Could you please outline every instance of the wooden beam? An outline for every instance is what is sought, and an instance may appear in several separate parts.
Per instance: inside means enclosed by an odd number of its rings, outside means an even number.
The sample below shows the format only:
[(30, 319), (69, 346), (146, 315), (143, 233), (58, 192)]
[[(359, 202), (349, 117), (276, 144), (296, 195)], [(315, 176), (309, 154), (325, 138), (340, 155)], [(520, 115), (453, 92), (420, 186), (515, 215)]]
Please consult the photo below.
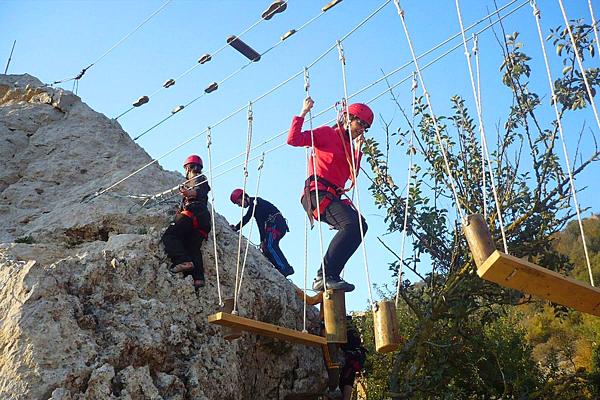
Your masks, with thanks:
[(323, 337), (294, 330), (242, 317), (222, 312), (208, 316), (208, 322), (232, 328), (237, 328), (241, 330), (279, 339), (312, 346), (322, 346), (327, 344), (326, 339)]
[(477, 270), (478, 275), (482, 278), (496, 283), (502, 286), (518, 290), (571, 308), (589, 314), (600, 316), (600, 289), (568, 277), (526, 261), (503, 253), (496, 250)]

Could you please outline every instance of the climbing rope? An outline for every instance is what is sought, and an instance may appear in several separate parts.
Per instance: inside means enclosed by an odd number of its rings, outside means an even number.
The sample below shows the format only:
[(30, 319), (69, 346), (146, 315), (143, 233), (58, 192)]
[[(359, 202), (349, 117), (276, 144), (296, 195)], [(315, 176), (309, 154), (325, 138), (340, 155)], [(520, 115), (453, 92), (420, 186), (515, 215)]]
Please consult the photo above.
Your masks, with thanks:
[[(487, 200), (486, 169), (486, 154), (484, 144), (482, 139), (480, 144), (481, 158), (482, 184), (482, 191), (483, 211), (484, 219), (487, 220)], [(472, 53), (475, 57), (476, 72), (477, 80), (477, 97), (479, 104), (480, 110), (482, 110), (480, 76), (481, 78), (479, 63), (479, 56), (478, 37), (474, 34), (472, 34), (472, 43), (473, 41)]]
[[(309, 116), (309, 126), (311, 141), (311, 157), (313, 169), (313, 176), (315, 188), (315, 196), (317, 215), (319, 239), (319, 244), (321, 264), (321, 268), (323, 283), (323, 287), (326, 288), (325, 283), (326, 274), (325, 273), (323, 243), (323, 236), (321, 222), (321, 214), (320, 201), (318, 187), (317, 164), (317, 154), (315, 149), (313, 119), (312, 111), (310, 110), (308, 114)], [(306, 98), (310, 98), (310, 76), (308, 67), (305, 67), (304, 72), (304, 87)], [(310, 203), (310, 198), (305, 200)], [(308, 162), (307, 164), (307, 171), (308, 169)]]
[[(476, 109), (479, 126), (480, 140), (485, 153), (483, 156), (488, 162), (488, 167), (490, 175), (490, 182), (496, 206), (502, 238), (505, 253), (508, 254), (508, 249), (506, 236), (502, 214), (501, 206), (495, 183), (492, 164), (488, 149), (482, 113), (480, 94), (477, 89), (475, 82), (471, 61), (471, 54), (469, 51), (461, 13), (460, 8), (459, 0), (455, 0), (456, 8), (462, 36), (465, 53), (470, 79), (471, 86), (473, 93)], [(482, 172), (485, 177), (485, 170)], [(473, 44), (476, 45), (476, 39)]]
[(558, 103), (554, 88), (553, 80), (548, 60), (541, 27), (541, 13), (535, 0), (531, 0), (532, 11), (535, 19), (545, 64), (548, 81), (551, 93), (552, 102), (555, 113), (558, 129), (562, 144), (563, 152), (565, 159), (566, 168), (568, 173), (571, 192), (573, 197), (574, 207), (576, 211), (581, 236), (591, 285), (595, 287), (590, 260), (581, 216), (579, 203), (577, 197), (577, 193), (572, 172), (565, 139), (564, 140), (563, 128), (561, 120), (561, 115), (558, 108)]
[[(356, 208), (358, 215), (358, 221), (361, 238), (361, 246), (362, 250), (364, 267), (366, 276), (368, 293), (371, 307), (374, 314), (376, 305), (373, 299), (371, 287), (371, 282), (365, 243), (364, 238), (365, 233), (362, 221), (362, 215), (360, 205), (360, 192), (358, 189), (358, 184), (356, 179), (357, 175), (357, 158), (360, 153), (364, 138), (359, 138), (358, 148), (355, 149), (355, 145), (352, 133), (349, 110), (347, 101), (345, 102), (346, 124), (350, 143), (352, 175), (355, 181), (354, 185), (356, 188)], [(344, 98), (348, 99), (348, 93), (346, 71), (346, 63), (343, 48), (340, 40), (338, 42), (338, 53), (342, 71), (342, 77), (344, 94)]]
[(600, 41), (598, 31), (598, 23), (595, 17), (593, 8), (591, 0), (588, 0), (588, 5), (592, 22), (592, 27), (594, 32), (596, 43), (596, 47), (599, 53), (600, 53)]
[(396, 308), (398, 308), (399, 302), (402, 279), (402, 272), (404, 260), (405, 242), (407, 234), (406, 235), (408, 224), (408, 216), (410, 199), (412, 175), (414, 148), (413, 144), (414, 136), (414, 119), (416, 108), (416, 91), (418, 87), (418, 84), (415, 73), (413, 73), (413, 82), (411, 87), (412, 97), (412, 115), (413, 121), (409, 141), (408, 151), (409, 155), (409, 159), (407, 175), (407, 192), (405, 202), (403, 229), (401, 241), (401, 248), (398, 273), (397, 290), (395, 301)]
[[(234, 312), (238, 313), (237, 312), (237, 301), (242, 285), (245, 268), (247, 262), (247, 258), (249, 249), (250, 241), (254, 224), (251, 224), (249, 230), (248, 238), (246, 241), (246, 245), (239, 280), (239, 284), (235, 292), (236, 293), (234, 303)], [(258, 168), (258, 174), (254, 201), (252, 205), (252, 210), (251, 219), (253, 219), (255, 215), (258, 194), (259, 192), (261, 177), (264, 164), (264, 153), (263, 153), (259, 162)], [(240, 226), (240, 233), (242, 230)]]
[[(243, 172), (242, 201), (245, 202), (247, 181), (248, 177), (248, 171), (249, 155), (251, 146), (252, 138), (253, 113), (252, 108), (252, 102), (249, 102), (247, 109), (247, 116), (248, 124), (246, 146), (246, 156), (244, 161)], [(241, 224), (244, 216), (244, 207), (240, 207), (240, 225), (238, 243), (236, 270), (236, 280), (234, 288), (234, 301), (233, 314), (237, 313), (237, 305), (239, 278), (240, 264), (242, 237), (242, 228)]]
[(213, 181), (212, 153), (211, 151), (212, 145), (212, 138), (211, 129), (209, 126), (207, 129), (207, 150), (209, 166), (209, 175), (208, 179), (211, 190), (211, 212), (213, 243), (213, 248), (214, 254), (218, 296), (219, 306), (223, 307), (224, 303), (222, 299), (220, 280), (218, 257), (216, 234), (215, 223), (215, 203)]
[(594, 96), (583, 64), (582, 59), (573, 34), (564, 6), (563, 1), (559, 0), (559, 3), (563, 17), (577, 62), (582, 76), (583, 78), (587, 93), (589, 97), (589, 102), (592, 108), (598, 127), (600, 128), (600, 120), (594, 100)]
[(423, 92), (425, 98), (433, 121), (438, 144), (442, 153), (446, 170), (456, 204), (460, 219), (464, 220), (464, 215), (457, 192), (455, 183), (449, 163), (445, 147), (442, 141), (440, 128), (435, 113), (434, 113), (430, 97), (425, 85), (419, 65), (414, 50), (408, 29), (406, 23), (403, 10), (400, 5), (399, 0), (393, 0), (402, 23), (402, 24), (413, 60), (414, 64)]
[(168, 0), (149, 16), (132, 31), (126, 35), (116, 43), (103, 54), (98, 58), (86, 67), (81, 70), (76, 76), (69, 78), (65, 78), (61, 80), (55, 81), (51, 84), (53, 85), (68, 82), (72, 80), (79, 81), (90, 68), (95, 65), (105, 57), (117, 47), (131, 36), (136, 32), (156, 15), (164, 9), (167, 5), (174, 0)]

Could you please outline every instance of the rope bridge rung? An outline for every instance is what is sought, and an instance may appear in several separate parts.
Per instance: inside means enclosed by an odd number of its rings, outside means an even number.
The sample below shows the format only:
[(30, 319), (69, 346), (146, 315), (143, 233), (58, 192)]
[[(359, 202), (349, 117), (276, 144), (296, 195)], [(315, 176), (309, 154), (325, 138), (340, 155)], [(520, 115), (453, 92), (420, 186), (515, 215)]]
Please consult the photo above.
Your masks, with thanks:
[(478, 269), (477, 273), (482, 278), (508, 288), (515, 289), (585, 313), (600, 316), (600, 289), (568, 277), (513, 256), (508, 255), (496, 250)]
[(242, 317), (222, 312), (208, 316), (208, 322), (214, 324), (235, 328), (245, 331), (279, 339), (311, 346), (322, 346), (327, 344), (326, 339), (323, 337), (294, 330)]

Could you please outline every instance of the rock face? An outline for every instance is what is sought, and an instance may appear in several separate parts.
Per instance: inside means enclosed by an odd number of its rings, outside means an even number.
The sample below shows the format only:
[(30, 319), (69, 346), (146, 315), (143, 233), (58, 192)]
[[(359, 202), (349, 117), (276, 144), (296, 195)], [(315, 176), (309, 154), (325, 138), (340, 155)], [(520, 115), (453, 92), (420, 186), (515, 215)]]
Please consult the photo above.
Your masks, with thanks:
[[(184, 177), (154, 164), (105, 195), (83, 203), (83, 199), (151, 161), (149, 156), (127, 136), (118, 123), (90, 109), (75, 94), (46, 87), (29, 75), (0, 75), (0, 313), (0, 399), (102, 400), (107, 399), (280, 399), (300, 393), (319, 392), (325, 385), (326, 375), (320, 350), (247, 334), (232, 343), (222, 339), (219, 327), (208, 324), (207, 316), (219, 310), (219, 287), (223, 297), (232, 297), (235, 283), (237, 236), (223, 217), (216, 215), (215, 227), (221, 287), (217, 285), (212, 234), (203, 249), (207, 286), (195, 294), (190, 279), (170, 275), (167, 268), (169, 262), (160, 243), (160, 235), (172, 218), (172, 204), (140, 209), (127, 193), (156, 193), (177, 185)], [(294, 286), (280, 275), (257, 250), (251, 247), (239, 301), (240, 315), (294, 329), (302, 329), (302, 304), (294, 295)]]

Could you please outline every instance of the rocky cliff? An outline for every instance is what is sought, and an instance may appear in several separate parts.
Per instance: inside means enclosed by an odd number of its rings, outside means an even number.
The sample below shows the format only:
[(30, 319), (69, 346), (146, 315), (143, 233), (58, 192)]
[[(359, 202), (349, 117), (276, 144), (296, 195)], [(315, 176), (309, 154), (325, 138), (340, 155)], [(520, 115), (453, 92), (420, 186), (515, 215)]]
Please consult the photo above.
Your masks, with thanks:
[[(222, 339), (219, 327), (207, 324), (207, 316), (219, 310), (212, 235), (203, 249), (207, 286), (196, 295), (190, 281), (168, 273), (169, 262), (159, 241), (162, 232), (172, 218), (172, 206), (166, 205), (131, 212), (136, 203), (124, 194), (159, 192), (177, 185), (184, 177), (154, 164), (109, 193), (85, 203), (81, 200), (152, 160), (121, 128), (119, 124), (92, 110), (74, 94), (45, 86), (37, 79), (27, 75), (0, 75), (0, 395), (0, 399), (281, 399), (294, 394), (318, 391), (326, 383), (321, 350), (247, 334), (232, 343)], [(295, 297), (293, 285), (278, 274), (258, 251), (251, 247), (239, 303), (240, 315), (295, 329), (302, 329), (302, 303)], [(223, 297), (231, 297), (235, 280), (237, 237), (223, 217), (216, 215), (215, 228)]]

